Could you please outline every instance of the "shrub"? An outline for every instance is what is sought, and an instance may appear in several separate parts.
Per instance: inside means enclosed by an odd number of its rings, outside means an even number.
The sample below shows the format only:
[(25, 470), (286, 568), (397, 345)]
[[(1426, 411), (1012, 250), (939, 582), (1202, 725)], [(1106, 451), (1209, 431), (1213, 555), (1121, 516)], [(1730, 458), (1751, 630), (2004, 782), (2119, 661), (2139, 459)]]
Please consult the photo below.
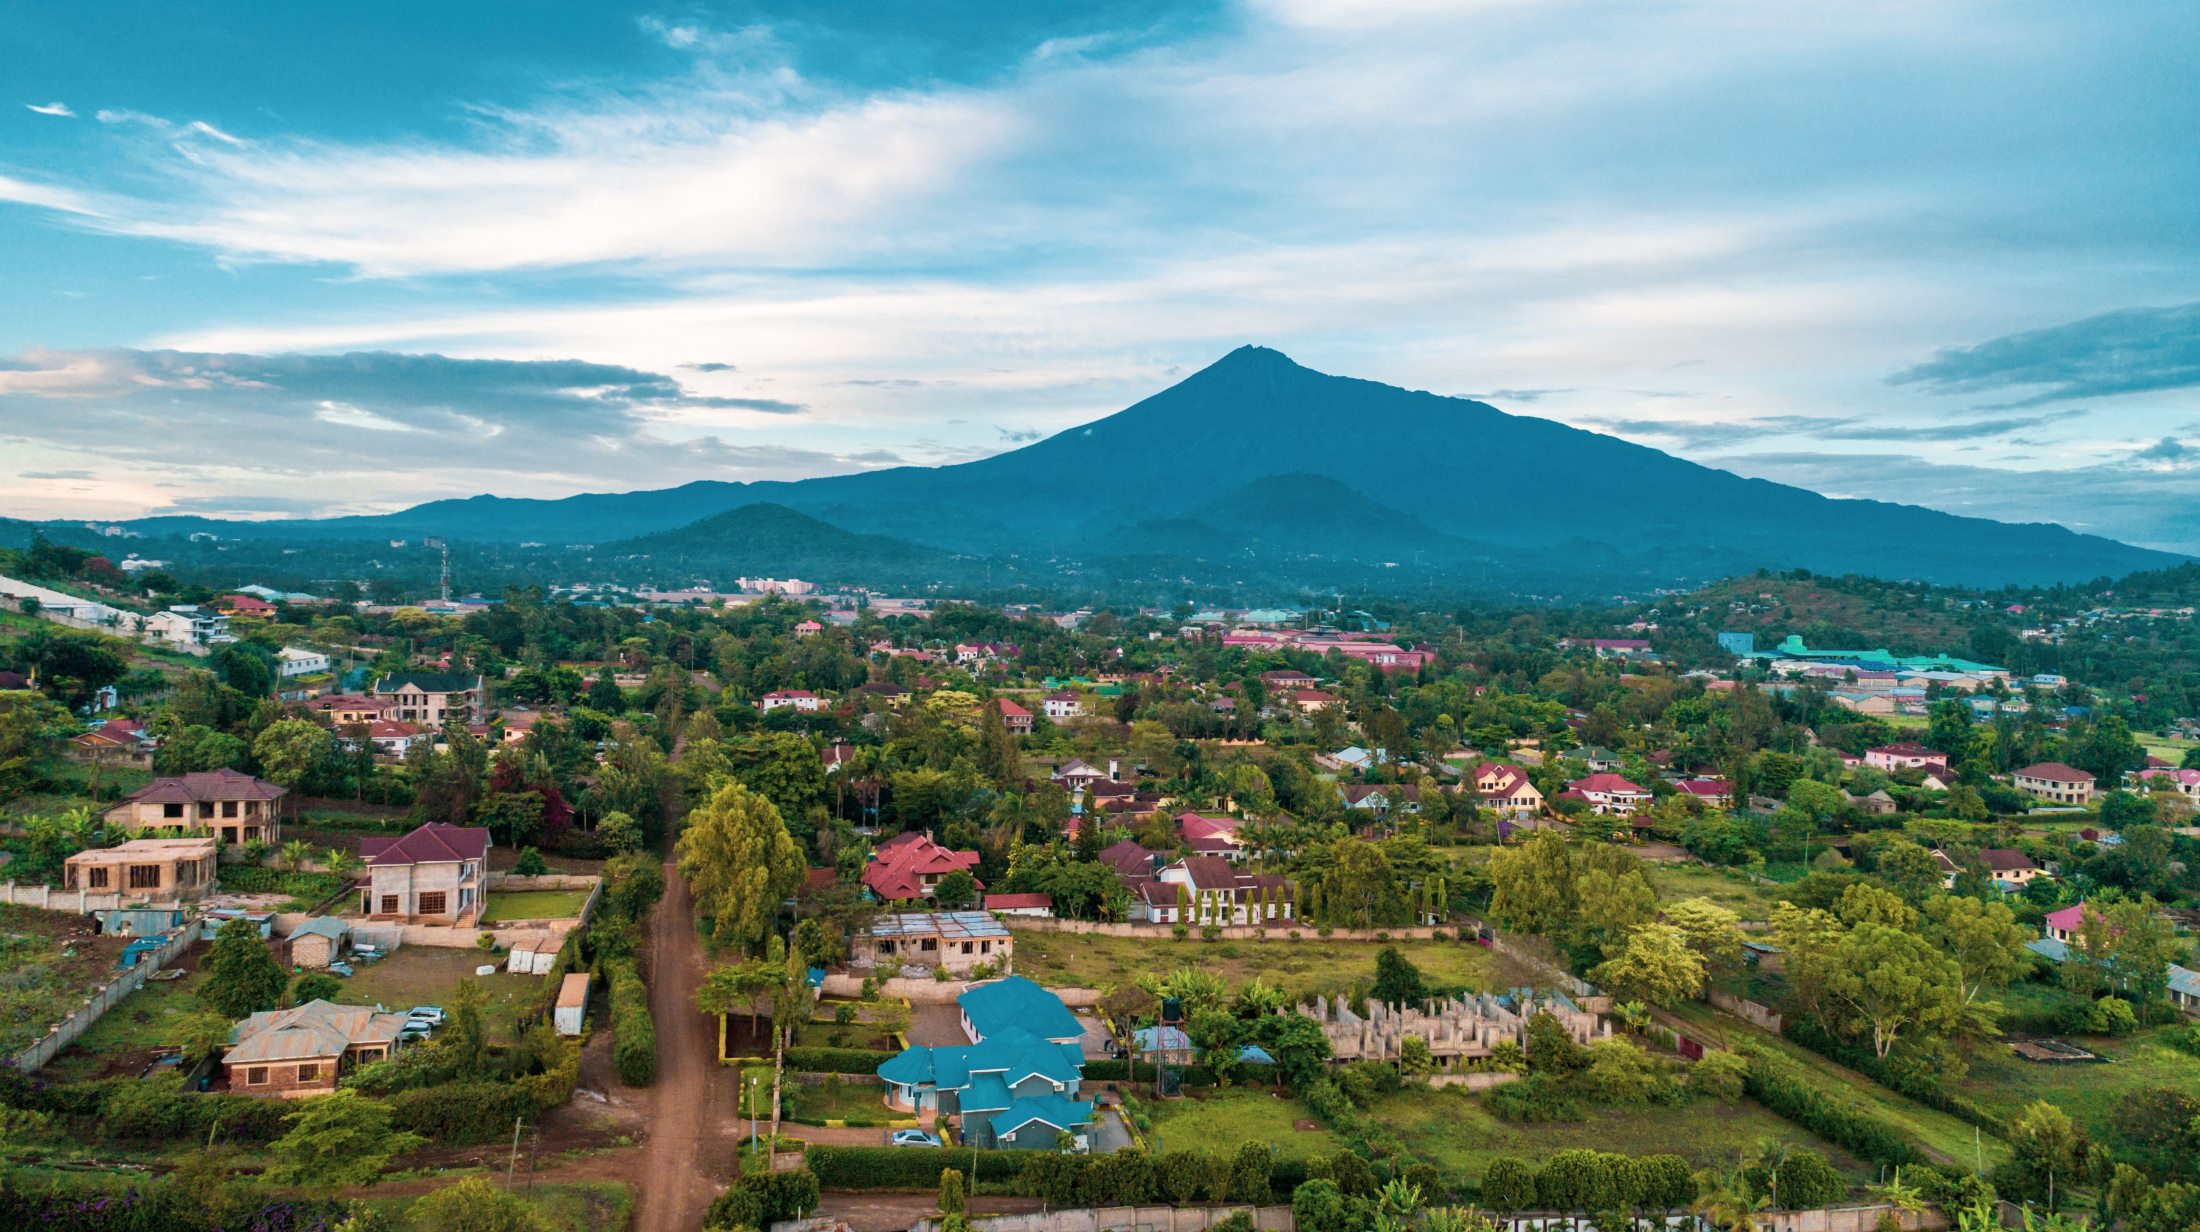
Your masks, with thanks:
[(1493, 1211), (1510, 1212), (1534, 1209), (1537, 1199), (1535, 1170), (1528, 1163), (1509, 1157), (1501, 1157), (1491, 1162), (1484, 1174), (1479, 1187), (1481, 1203)]
[(1917, 1149), (1898, 1129), (1856, 1109), (1839, 1105), (1790, 1069), (1780, 1065), (1764, 1054), (1753, 1054), (1745, 1091), (1770, 1111), (1868, 1161), (1891, 1166), (1911, 1166), (1926, 1162)]
[(1020, 1181), (1025, 1167), (1034, 1160), (1069, 1158), (1048, 1152), (997, 1151), (975, 1152), (952, 1148), (908, 1148), (812, 1145), (807, 1152), (807, 1164), (821, 1186), (832, 1189), (875, 1190), (935, 1190), (944, 1169), (967, 1169), (970, 1184)]
[(632, 958), (628, 957), (603, 964), (604, 974), (610, 982), (614, 1064), (622, 1082), (630, 1086), (647, 1086), (654, 1080), (656, 1069), (656, 1044), (653, 1021), (648, 1006), (648, 991)]
[(513, 871), (517, 876), (540, 876), (548, 873), (548, 867), (540, 851), (532, 845), (521, 849), (516, 859)]
[(821, 1185), (816, 1174), (805, 1169), (788, 1172), (770, 1172), (744, 1176), (726, 1193), (720, 1196), (711, 1204), (705, 1221), (706, 1227), (736, 1227), (767, 1228), (775, 1222), (800, 1218), (818, 1206)]
[(481, 1082), (444, 1083), (400, 1092), (390, 1097), (393, 1128), (422, 1135), (445, 1145), (467, 1145), (497, 1140), (510, 1134), (516, 1121), (534, 1116), (538, 1110), (529, 1090), (515, 1083)]
[(2119, 997), (2107, 996), (2094, 1002), (2087, 1016), (2087, 1029), (2089, 1033), (2114, 1037), (2127, 1036), (2138, 1029), (2138, 1019), (2130, 1003)]

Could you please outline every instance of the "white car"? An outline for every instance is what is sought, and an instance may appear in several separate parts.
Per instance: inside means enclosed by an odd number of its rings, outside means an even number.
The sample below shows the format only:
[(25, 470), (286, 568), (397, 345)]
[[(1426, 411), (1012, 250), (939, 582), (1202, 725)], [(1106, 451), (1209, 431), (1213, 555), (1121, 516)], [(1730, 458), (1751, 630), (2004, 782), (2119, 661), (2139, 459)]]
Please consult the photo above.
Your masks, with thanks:
[(441, 1026), (446, 1019), (445, 1011), (439, 1007), (429, 1006), (416, 1006), (406, 1012), (407, 1023), (418, 1023), (432, 1028)]
[(939, 1147), (943, 1145), (940, 1139), (920, 1129), (904, 1129), (891, 1132), (888, 1145), (896, 1147)]

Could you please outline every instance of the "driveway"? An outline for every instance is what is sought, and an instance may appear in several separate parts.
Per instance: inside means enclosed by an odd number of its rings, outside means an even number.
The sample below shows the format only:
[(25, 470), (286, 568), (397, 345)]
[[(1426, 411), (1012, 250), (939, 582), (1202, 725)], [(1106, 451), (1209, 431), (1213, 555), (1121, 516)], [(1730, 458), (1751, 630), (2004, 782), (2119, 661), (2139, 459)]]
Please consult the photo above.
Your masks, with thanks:
[(907, 1037), (910, 1044), (931, 1047), (966, 1045), (970, 1042), (962, 1027), (959, 1006), (950, 1002), (943, 1004), (918, 1003), (911, 1006), (909, 1027)]
[(1122, 1120), (1120, 1110), (1113, 1108), (1103, 1108), (1096, 1112), (1094, 1125), (1089, 1132), (1090, 1153), (1094, 1155), (1109, 1154), (1132, 1146), (1132, 1139)]
[(714, 1024), (693, 1008), (693, 996), (708, 966), (695, 930), (693, 900), (684, 880), (669, 859), (663, 866), (667, 892), (652, 913), (650, 935), (650, 1007), (657, 1033), (658, 1067), (654, 1086), (634, 1096), (648, 1099), (648, 1130), (641, 1157), (630, 1178), (638, 1197), (633, 1232), (695, 1232), (723, 1181), (731, 1181), (736, 1168), (739, 1141), (732, 1082), (715, 1057), (717, 1040)]

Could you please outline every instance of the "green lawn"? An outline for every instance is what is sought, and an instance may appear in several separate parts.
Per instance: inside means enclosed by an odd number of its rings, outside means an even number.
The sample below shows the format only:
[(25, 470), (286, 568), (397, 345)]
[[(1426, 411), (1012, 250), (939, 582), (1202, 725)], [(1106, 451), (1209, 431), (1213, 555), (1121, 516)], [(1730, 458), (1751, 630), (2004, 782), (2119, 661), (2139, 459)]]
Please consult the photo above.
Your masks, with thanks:
[(481, 924), (486, 925), (517, 920), (547, 920), (576, 918), (589, 897), (586, 890), (530, 890), (526, 891), (492, 891), (486, 897)]
[(1776, 888), (1751, 883), (1743, 873), (1694, 863), (1673, 864), (1645, 865), (1645, 871), (1662, 901), (1668, 902), (1697, 897), (1703, 897), (1737, 912), (1747, 921), (1767, 918)]
[(1536, 1163), (1563, 1149), (1590, 1149), (1636, 1155), (1668, 1153), (1683, 1155), (1695, 1169), (1731, 1167), (1743, 1151), (1764, 1139), (1774, 1139), (1815, 1150), (1855, 1178), (1867, 1179), (1871, 1170), (1837, 1148), (1747, 1100), (1731, 1106), (1700, 1099), (1682, 1107), (1594, 1108), (1584, 1122), (1510, 1124), (1487, 1112), (1480, 1099), (1459, 1089), (1410, 1088), (1381, 1100), (1370, 1113), (1451, 1178), (1478, 1180), (1493, 1159), (1509, 1156)]
[[(1119, 937), (1020, 930), (1015, 933), (1015, 971), (1043, 984), (1106, 988), (1130, 982), (1142, 975), (1161, 975), (1178, 966), (1203, 966), (1236, 984), (1257, 974), (1297, 996), (1349, 990), (1356, 981), (1372, 982), (1376, 957), (1385, 942), (1319, 940), (1310, 929), (1296, 942), (1278, 932), (1261, 941), (1176, 941), (1164, 931), (1153, 937)], [(1494, 975), (1491, 953), (1476, 944), (1447, 940), (1400, 940), (1394, 943), (1433, 983), (1487, 989)]]
[[(521, 1184), (517, 1191), (530, 1203), (548, 1232), (625, 1232), (631, 1225), (634, 1197), (627, 1185), (611, 1182), (558, 1183)], [(415, 1232), (416, 1225), (405, 1222), (404, 1214), (417, 1199), (413, 1197), (376, 1197), (369, 1190), (364, 1202), (391, 1221), (391, 1226), (401, 1232)], [(451, 1183), (463, 1178), (454, 1176)]]
[[(1150, 1117), (1149, 1144), (1157, 1150), (1204, 1150), (1226, 1157), (1245, 1141), (1258, 1141), (1273, 1148), (1281, 1158), (1304, 1160), (1330, 1155), (1342, 1148), (1341, 1140), (1318, 1123), (1300, 1101), (1264, 1089), (1230, 1088), (1198, 1091), (1186, 1098), (1161, 1100), (1141, 1099), (1138, 1108)], [(1310, 1130), (1296, 1127), (1301, 1124), (1313, 1126)]]
[[(439, 1006), (448, 1011), (460, 979), (473, 978), (475, 967), (496, 961), (496, 957), (474, 948), (450, 948), (408, 945), (378, 962), (357, 966), (357, 973), (345, 983), (341, 1000), (346, 1004), (379, 1005), (398, 1013), (419, 1005)], [(507, 1040), (515, 1038), (514, 1021), (519, 1014), (533, 1009), (543, 992), (545, 977), (509, 974), (501, 970), (478, 980), (487, 997), (483, 1015), (492, 1039)]]
[(78, 1041), (41, 1071), (52, 1078), (69, 1081), (138, 1072), (149, 1061), (155, 1049), (179, 1044), (176, 1027), (180, 1020), (202, 1008), (197, 991), (205, 977), (198, 972), (173, 981), (151, 980), (104, 1014)]
[(84, 918), (72, 913), (0, 904), (0, 1049), (10, 1053), (33, 1043), (87, 995), (120, 974), (117, 962), (127, 942), (123, 938), (95, 936)]
[(2043, 1063), (2024, 1060), (2012, 1054), (1974, 1059), (1970, 1072), (1955, 1088), (1995, 1112), (2011, 1118), (2032, 1102), (2044, 1100), (2061, 1108), (2083, 1127), (2101, 1135), (2117, 1101), (2131, 1092), (2149, 1086), (2168, 1086), (2189, 1092), (2200, 1088), (2200, 1060), (2169, 1045), (2170, 1034), (2190, 1029), (2181, 1023), (2151, 1029), (2124, 1040), (2074, 1036), (2069, 1041), (2107, 1059), (2106, 1063)]

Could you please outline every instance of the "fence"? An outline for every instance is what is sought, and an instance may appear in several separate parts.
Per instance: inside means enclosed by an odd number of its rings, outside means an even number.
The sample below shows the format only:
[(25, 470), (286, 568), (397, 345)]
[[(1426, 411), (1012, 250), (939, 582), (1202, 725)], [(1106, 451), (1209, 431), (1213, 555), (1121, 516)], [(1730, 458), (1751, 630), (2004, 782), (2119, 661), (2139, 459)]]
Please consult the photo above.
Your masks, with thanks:
[(83, 914), (91, 912), (118, 909), (128, 903), (132, 905), (171, 909), (181, 905), (174, 901), (157, 902), (116, 892), (97, 893), (84, 890), (59, 890), (44, 884), (19, 885), (11, 881), (0, 884), (0, 902), (49, 910)]
[[(1231, 940), (1304, 941), (1382, 941), (1447, 939), (1456, 935), (1457, 929), (1444, 926), (1409, 926), (1384, 929), (1330, 928), (1325, 935), (1317, 925), (1294, 919), (1275, 919), (1263, 925), (1219, 925), (1218, 937)], [(1117, 923), (1009, 915), (1002, 921), (1013, 930), (1061, 932), (1071, 934), (1160, 939), (1172, 936), (1175, 925), (1164, 923)], [(1193, 936), (1204, 936), (1206, 927), (1190, 920), (1186, 924)]]
[(1714, 1008), (1740, 1018), (1770, 1033), (1779, 1034), (1783, 1024), (1783, 1017), (1768, 1006), (1712, 988), (1706, 998)]
[(78, 1039), (114, 1005), (142, 985), (147, 978), (188, 949), (198, 931), (195, 924), (176, 931), (166, 943), (142, 956), (137, 964), (86, 999), (84, 1005), (52, 1028), (47, 1035), (17, 1054), (13, 1060), (18, 1069), (28, 1071), (41, 1067)]
[[(916, 1004), (945, 1004), (954, 1002), (962, 993), (985, 981), (937, 980), (896, 977), (879, 982), (879, 995), (889, 1000), (903, 1000)], [(864, 977), (845, 971), (828, 972), (821, 990), (823, 996), (840, 999), (857, 999), (863, 995)], [(1048, 989), (1072, 1009), (1097, 1006), (1101, 992), (1097, 989), (1052, 987)]]

